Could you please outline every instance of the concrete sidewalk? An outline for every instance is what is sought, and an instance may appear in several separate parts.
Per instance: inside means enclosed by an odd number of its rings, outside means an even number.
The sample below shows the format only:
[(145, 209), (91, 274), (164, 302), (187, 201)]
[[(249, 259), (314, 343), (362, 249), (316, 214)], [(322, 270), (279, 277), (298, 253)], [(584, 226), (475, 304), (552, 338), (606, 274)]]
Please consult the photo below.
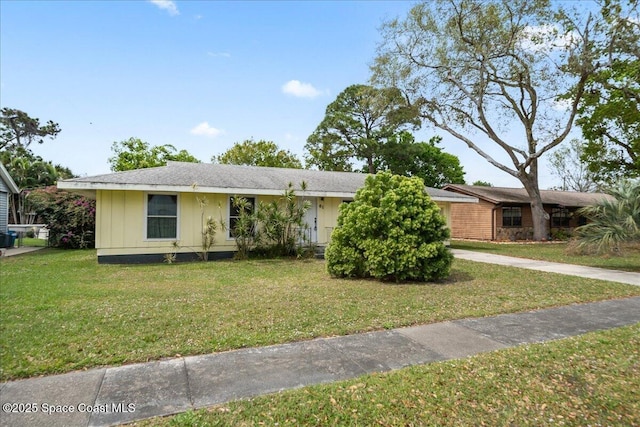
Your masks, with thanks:
[(450, 250), (456, 258), (479, 262), (495, 264), (555, 273), (593, 279), (604, 280), (640, 286), (640, 273), (629, 272), (591, 267), (563, 263), (559, 263), (506, 256), (480, 252), (457, 249)]
[(2, 407), (0, 426), (102, 426), (115, 425), (155, 416), (166, 415), (292, 388), (353, 378), (369, 373), (393, 370), (408, 366), (464, 357), (520, 344), (541, 342), (633, 324), (640, 322), (640, 297), (636, 297), (483, 318), (469, 319), (334, 338), (325, 338), (261, 348), (252, 348), (209, 355), (186, 357), (132, 365), (94, 369), (0, 384), (0, 399)]
[(43, 247), (30, 247), (21, 246), (23, 247), (0, 248), (0, 257), (7, 257), (21, 255), (27, 253), (34, 252), (45, 248)]

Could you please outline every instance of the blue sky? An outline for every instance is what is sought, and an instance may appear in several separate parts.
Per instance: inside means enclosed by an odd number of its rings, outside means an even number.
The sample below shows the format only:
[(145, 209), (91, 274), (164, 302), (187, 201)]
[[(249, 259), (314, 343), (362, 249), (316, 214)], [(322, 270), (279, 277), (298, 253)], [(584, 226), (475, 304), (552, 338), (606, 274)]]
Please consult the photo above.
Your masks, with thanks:
[[(233, 145), (248, 138), (271, 140), (303, 158), (305, 141), (324, 117), (326, 106), (350, 84), (367, 83), (375, 49), (380, 40), (379, 28), (384, 20), (404, 16), (414, 2), (403, 1), (233, 2), (213, 1), (0, 1), (0, 106), (20, 109), (44, 122), (52, 119), (63, 129), (57, 138), (31, 148), (35, 153), (82, 176), (108, 173), (112, 142), (137, 137), (153, 145), (171, 144), (207, 162)], [(505, 186), (521, 186), (517, 180), (497, 169), (452, 137), (444, 135), (443, 149), (460, 157), (468, 182), (482, 180)], [(540, 175), (541, 189), (557, 184), (544, 167)], [(435, 131), (428, 129), (419, 132), (417, 140), (427, 140)]]

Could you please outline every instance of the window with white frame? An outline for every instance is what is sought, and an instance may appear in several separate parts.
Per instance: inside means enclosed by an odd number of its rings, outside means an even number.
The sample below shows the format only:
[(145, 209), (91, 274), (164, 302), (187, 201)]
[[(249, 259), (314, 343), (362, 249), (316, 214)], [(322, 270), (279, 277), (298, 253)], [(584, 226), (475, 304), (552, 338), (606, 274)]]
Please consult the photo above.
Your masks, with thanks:
[(146, 239), (177, 239), (178, 195), (160, 194), (147, 194), (147, 214)]

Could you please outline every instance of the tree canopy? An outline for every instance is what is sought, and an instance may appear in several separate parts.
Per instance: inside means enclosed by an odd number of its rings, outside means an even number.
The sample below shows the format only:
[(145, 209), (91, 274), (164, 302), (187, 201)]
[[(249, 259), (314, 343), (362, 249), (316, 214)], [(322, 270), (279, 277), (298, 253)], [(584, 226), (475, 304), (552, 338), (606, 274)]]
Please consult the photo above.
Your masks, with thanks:
[(35, 219), (31, 214), (32, 210), (29, 202), (27, 196), (30, 190), (52, 186), (60, 179), (74, 178), (74, 175), (69, 168), (58, 165), (54, 165), (51, 161), (46, 161), (41, 157), (36, 155), (30, 150), (21, 146), (15, 145), (8, 149), (0, 151), (0, 160), (21, 191), (21, 194), (13, 194), (9, 196), (9, 222), (16, 224), (24, 224)]
[(437, 144), (441, 141), (441, 137), (436, 136), (431, 138), (428, 142), (416, 142), (412, 134), (406, 131), (388, 139), (380, 148), (380, 154), (374, 163), (376, 171), (388, 170), (394, 174), (412, 177), (420, 177), (424, 182), (426, 186), (440, 188), (447, 184), (464, 184), (464, 171), (457, 156), (444, 152)]
[(376, 88), (366, 85), (357, 84), (348, 87), (327, 107), (324, 119), (309, 137), (305, 146), (307, 153), (305, 158), (308, 166), (316, 167), (321, 170), (350, 171), (354, 169), (354, 161), (364, 161), (366, 170), (370, 173), (375, 173), (375, 163), (384, 141), (410, 126), (417, 126), (419, 122), (413, 109), (409, 107), (401, 92), (395, 88)]
[(587, 165), (581, 159), (584, 149), (581, 141), (577, 139), (572, 139), (568, 145), (564, 145), (560, 147), (550, 155), (549, 161), (551, 173), (562, 181), (561, 189), (565, 191), (593, 192), (597, 190), (599, 186), (595, 174), (589, 171)]
[(239, 143), (235, 143), (232, 147), (222, 154), (217, 156), (213, 156), (212, 161), (223, 164), (228, 164), (271, 167), (302, 169), (302, 164), (295, 154), (288, 150), (280, 149), (275, 142), (262, 140), (257, 141), (250, 139)]
[[(549, 230), (548, 216), (542, 206), (538, 181), (538, 161), (544, 154), (564, 141), (571, 129), (588, 79), (594, 71), (592, 33), (596, 30), (593, 17), (586, 15), (574, 17), (553, 8), (548, 0), (435, 0), (415, 5), (405, 19), (396, 19), (386, 22), (382, 29), (383, 40), (372, 68), (374, 82), (381, 87), (398, 87), (427, 123), (448, 133), (467, 145), (494, 166), (520, 180), (530, 196), (534, 223), (534, 240), (547, 238)], [(483, 142), (500, 147), (503, 159), (492, 154)], [(556, 100), (565, 94), (561, 109)]]
[(581, 127), (585, 143), (582, 150), (582, 158), (588, 165), (589, 170), (600, 180), (612, 182), (624, 177), (628, 178), (640, 176), (640, 23), (637, 0), (632, 0), (622, 5), (620, 1), (605, 1), (602, 10), (603, 20), (601, 24), (609, 36), (608, 42), (599, 46), (602, 62), (609, 65), (598, 70), (589, 78), (584, 98), (580, 106), (577, 124)]
[(176, 161), (197, 163), (201, 162), (185, 150), (178, 151), (173, 145), (168, 144), (157, 146), (151, 146), (147, 143), (137, 138), (132, 137), (127, 140), (113, 143), (111, 149), (114, 155), (108, 159), (112, 171), (122, 171), (162, 166), (166, 165), (168, 161)]
[(17, 147), (27, 148), (31, 143), (35, 142), (40, 144), (43, 143), (45, 138), (55, 138), (61, 130), (58, 124), (50, 120), (44, 125), (40, 125), (39, 119), (30, 117), (27, 113), (17, 109), (7, 108), (0, 109), (0, 150), (16, 148)]

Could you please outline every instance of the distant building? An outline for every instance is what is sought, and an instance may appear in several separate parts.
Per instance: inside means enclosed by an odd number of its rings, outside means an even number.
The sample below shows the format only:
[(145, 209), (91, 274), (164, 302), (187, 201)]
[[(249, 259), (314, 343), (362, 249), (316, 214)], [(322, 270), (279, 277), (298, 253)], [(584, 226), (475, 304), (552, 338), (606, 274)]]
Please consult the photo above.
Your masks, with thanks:
[[(449, 184), (443, 188), (448, 191), (477, 198), (480, 203), (461, 206), (455, 204), (451, 206), (451, 230), (452, 238), (488, 240), (527, 240), (533, 238), (533, 223), (529, 196), (524, 188), (510, 188)], [(568, 233), (572, 232), (575, 227), (586, 224), (586, 219), (576, 213), (579, 208), (595, 204), (604, 199), (612, 197), (601, 193), (589, 193), (547, 190), (541, 190), (541, 197), (545, 211), (549, 214), (550, 228), (552, 234), (561, 230)]]

